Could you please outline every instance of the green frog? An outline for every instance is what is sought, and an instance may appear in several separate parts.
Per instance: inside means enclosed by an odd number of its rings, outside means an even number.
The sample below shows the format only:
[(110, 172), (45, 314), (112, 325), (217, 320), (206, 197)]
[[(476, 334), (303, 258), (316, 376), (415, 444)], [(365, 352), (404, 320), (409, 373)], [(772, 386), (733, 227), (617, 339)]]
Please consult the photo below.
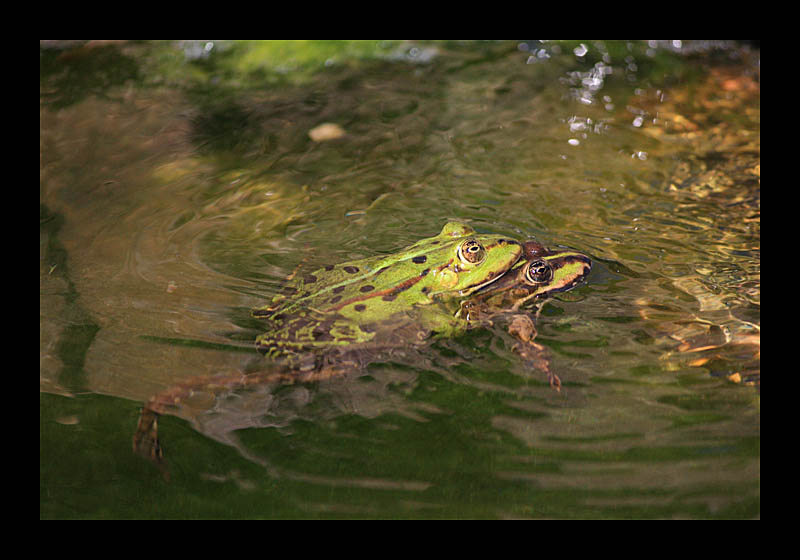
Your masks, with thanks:
[(302, 355), (313, 352), (317, 363), (320, 355), (370, 347), (423, 342), (431, 336), (450, 336), (465, 327), (464, 320), (452, 313), (446, 303), (454, 299), (464, 298), (501, 278), (521, 257), (523, 249), (521, 242), (498, 235), (478, 234), (467, 224), (451, 222), (444, 226), (439, 235), (422, 240), (396, 254), (368, 258), (325, 267), (308, 274), (294, 276), (270, 305), (253, 310), (253, 317), (269, 319), (266, 331), (255, 340), (257, 349), (272, 358), (285, 358), (294, 363), (303, 363)]
[(469, 326), (469, 321), (457, 313), (458, 302), (499, 279), (515, 265), (523, 254), (522, 242), (500, 235), (480, 234), (467, 224), (450, 221), (437, 236), (424, 239), (397, 253), (327, 266), (308, 274), (294, 274), (269, 306), (253, 309), (252, 316), (267, 320), (264, 331), (255, 341), (256, 349), (274, 360), (281, 360), (280, 367), (254, 374), (189, 379), (151, 398), (144, 407), (134, 439), (134, 450), (157, 460), (162, 456), (157, 436), (157, 416), (197, 389), (215, 392), (258, 384), (314, 381), (346, 373), (371, 361), (383, 349), (425, 344), (431, 338), (455, 335)]
[(518, 339), (517, 352), (547, 374), (552, 386), (560, 390), (560, 382), (540, 356), (543, 347), (533, 342), (536, 333), (531, 319), (517, 310), (529, 299), (571, 289), (587, 275), (591, 267), (588, 257), (572, 251), (553, 252), (533, 241), (523, 243), (501, 235), (479, 234), (468, 225), (451, 221), (434, 237), (424, 239), (397, 253), (330, 265), (307, 274), (293, 274), (270, 305), (253, 309), (252, 316), (267, 320), (264, 332), (256, 338), (255, 348), (281, 365), (255, 374), (192, 378), (151, 398), (143, 410), (134, 440), (134, 449), (159, 463), (162, 453), (157, 434), (157, 417), (196, 389), (215, 392), (256, 385), (316, 381), (357, 370), (391, 349), (428, 344), (431, 339), (456, 336), (468, 329), (485, 325), (497, 316), (513, 313), (508, 331)]
[(535, 305), (533, 312), (520, 312), (524, 305), (529, 302), (539, 303), (553, 294), (570, 290), (583, 281), (591, 270), (591, 261), (588, 256), (569, 250), (551, 250), (532, 240), (523, 243), (524, 255), (514, 267), (495, 282), (480, 289), (470, 298), (462, 303), (460, 313), (469, 323), (476, 324), (495, 321), (501, 318), (508, 322), (507, 329), (518, 341), (512, 349), (538, 369), (546, 372), (550, 386), (560, 392), (561, 380), (550, 368), (543, 346), (533, 341), (537, 335), (535, 324), (542, 305)]

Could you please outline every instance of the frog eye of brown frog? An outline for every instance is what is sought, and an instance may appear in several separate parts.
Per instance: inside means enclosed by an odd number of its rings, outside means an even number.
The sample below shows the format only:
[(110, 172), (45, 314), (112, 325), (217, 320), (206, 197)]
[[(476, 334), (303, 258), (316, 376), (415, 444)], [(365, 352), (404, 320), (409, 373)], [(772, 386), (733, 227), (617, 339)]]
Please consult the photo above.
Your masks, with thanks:
[(473, 239), (468, 239), (458, 247), (458, 256), (461, 261), (466, 263), (477, 264), (484, 260), (485, 256), (485, 249), (479, 242)]
[(525, 275), (525, 280), (532, 284), (542, 284), (551, 281), (553, 277), (553, 269), (548, 263), (541, 259), (537, 259), (529, 263), (526, 268)]

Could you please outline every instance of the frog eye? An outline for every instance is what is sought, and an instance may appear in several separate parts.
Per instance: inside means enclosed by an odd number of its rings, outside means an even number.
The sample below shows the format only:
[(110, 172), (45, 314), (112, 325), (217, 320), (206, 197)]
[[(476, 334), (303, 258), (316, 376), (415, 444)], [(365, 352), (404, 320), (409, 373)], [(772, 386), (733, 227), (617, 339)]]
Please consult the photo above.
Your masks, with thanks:
[(468, 239), (458, 247), (458, 257), (462, 262), (474, 264), (479, 263), (485, 259), (485, 249), (479, 242), (473, 239)]
[(527, 267), (525, 273), (525, 280), (533, 284), (542, 284), (550, 281), (553, 276), (553, 271), (551, 266), (543, 260), (539, 259), (531, 262)]

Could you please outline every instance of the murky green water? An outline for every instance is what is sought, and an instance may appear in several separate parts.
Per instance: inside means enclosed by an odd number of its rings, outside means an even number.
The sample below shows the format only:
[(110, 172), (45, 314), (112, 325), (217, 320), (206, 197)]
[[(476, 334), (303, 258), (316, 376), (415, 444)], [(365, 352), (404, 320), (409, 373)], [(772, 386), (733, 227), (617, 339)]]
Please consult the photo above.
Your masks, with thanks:
[[(760, 54), (749, 46), (723, 43), (516, 42), (478, 43), (211, 43), (42, 44), (40, 55), (40, 513), (42, 518), (199, 517), (243, 518), (752, 518), (760, 516)], [(236, 391), (218, 398), (200, 394), (160, 422), (170, 479), (130, 450), (141, 403), (187, 377), (251, 371), (259, 364), (251, 343), (259, 331), (248, 310), (267, 301), (299, 263), (312, 267), (396, 250), (435, 233), (450, 219), (466, 220), (478, 229), (574, 248), (591, 256), (595, 265), (586, 285), (546, 304), (536, 327), (566, 390), (555, 394), (540, 373), (524, 368), (503, 331), (488, 328), (437, 344), (408, 360), (373, 364), (364, 372), (313, 384)]]

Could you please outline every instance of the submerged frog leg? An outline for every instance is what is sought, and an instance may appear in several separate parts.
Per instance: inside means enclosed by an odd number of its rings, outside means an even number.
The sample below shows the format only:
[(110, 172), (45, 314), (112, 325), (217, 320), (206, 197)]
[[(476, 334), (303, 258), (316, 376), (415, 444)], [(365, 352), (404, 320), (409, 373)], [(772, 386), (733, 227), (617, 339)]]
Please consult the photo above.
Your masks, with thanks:
[(170, 474), (165, 461), (163, 451), (158, 438), (158, 420), (159, 414), (145, 407), (142, 410), (137, 424), (137, 428), (133, 438), (133, 452), (151, 461), (160, 471), (165, 481), (169, 482), (170, 478)]
[(541, 345), (534, 342), (537, 332), (533, 321), (529, 315), (525, 314), (517, 314), (512, 316), (511, 320), (507, 328), (508, 332), (519, 340), (511, 349), (522, 357), (536, 368), (545, 372), (547, 376), (550, 386), (560, 393), (561, 387), (561, 380), (550, 368), (550, 362), (546, 355), (546, 349)]
[(158, 440), (158, 418), (159, 414), (145, 407), (141, 411), (133, 441), (133, 448), (134, 452), (149, 459), (155, 463), (159, 463), (163, 461), (163, 451)]
[(181, 405), (181, 402), (196, 392), (209, 392), (217, 397), (226, 392), (249, 387), (267, 385), (288, 385), (320, 381), (344, 375), (353, 370), (353, 367), (341, 367), (320, 362), (316, 366), (306, 371), (289, 370), (283, 371), (266, 371), (247, 374), (236, 373), (208, 376), (197, 376), (183, 381), (151, 397), (142, 408), (133, 439), (133, 452), (153, 462), (164, 474), (165, 478), (169, 478), (164, 457), (164, 451), (159, 439), (158, 428), (158, 417)]

